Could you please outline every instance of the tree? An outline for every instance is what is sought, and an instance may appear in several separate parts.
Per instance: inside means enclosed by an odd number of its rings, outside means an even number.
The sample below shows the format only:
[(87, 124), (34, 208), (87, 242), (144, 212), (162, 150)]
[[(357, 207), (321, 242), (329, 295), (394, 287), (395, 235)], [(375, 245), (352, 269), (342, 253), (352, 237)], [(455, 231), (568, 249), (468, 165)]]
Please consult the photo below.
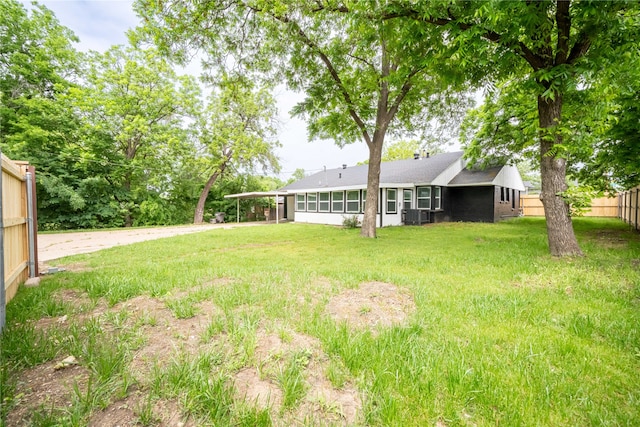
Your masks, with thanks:
[[(375, 238), (381, 154), (385, 138), (389, 133), (400, 135), (416, 131), (424, 124), (421, 118), (439, 115), (444, 100), (454, 96), (448, 87), (458, 76), (457, 68), (447, 67), (445, 59), (450, 55), (443, 43), (443, 35), (438, 29), (426, 29), (415, 23), (379, 19), (386, 2), (335, 1), (292, 2), (277, 0), (264, 1), (192, 2), (138, 0), (134, 8), (144, 19), (146, 29), (158, 45), (183, 58), (188, 48), (199, 48), (206, 52), (210, 63), (248, 70), (260, 73), (276, 68), (292, 90), (305, 92), (307, 98), (293, 109), (293, 114), (307, 119), (310, 138), (334, 139), (339, 146), (363, 140), (369, 148), (368, 192), (361, 235)], [(433, 72), (437, 61), (439, 73)], [(228, 59), (232, 53), (236, 61)]]
[(594, 141), (589, 150), (576, 160), (572, 172), (580, 181), (603, 191), (614, 192), (640, 185), (640, 121), (640, 37), (634, 37), (616, 52), (616, 63), (595, 75), (596, 83), (589, 88), (590, 98), (595, 105), (602, 104), (603, 99), (607, 99), (606, 108), (590, 109), (581, 114), (599, 114), (604, 117), (600, 120), (601, 125), (591, 129)]
[[(541, 198), (544, 203), (550, 253), (556, 256), (580, 255), (581, 251), (574, 234), (569, 213), (569, 207), (563, 196), (566, 189), (567, 161), (572, 143), (572, 121), (578, 119), (562, 113), (566, 100), (579, 94), (582, 87), (590, 85), (589, 79), (615, 50), (616, 45), (626, 38), (625, 33), (637, 34), (638, 18), (638, 4), (624, 1), (597, 2), (589, 1), (551, 0), (519, 2), (487, 1), (447, 1), (427, 4), (400, 2), (391, 2), (386, 15), (388, 19), (400, 19), (446, 28), (452, 43), (458, 46), (457, 55), (462, 62), (478, 61), (492, 79), (504, 83), (500, 92), (513, 99), (530, 99), (535, 105), (528, 101), (519, 110), (528, 109), (530, 114), (510, 121), (511, 128), (535, 129), (531, 125), (536, 121), (534, 143), (537, 149), (541, 172), (542, 186)], [(510, 111), (497, 107), (498, 114), (485, 114), (482, 121), (495, 127), (510, 120)], [(508, 105), (499, 99), (497, 106), (502, 107)], [(580, 149), (579, 141), (573, 147)]]
[(84, 195), (91, 186), (91, 176), (79, 157), (76, 142), (79, 137), (80, 122), (66, 96), (71, 88), (75, 86), (81, 74), (80, 56), (70, 44), (78, 39), (70, 30), (59, 23), (51, 11), (40, 5), (35, 4), (28, 10), (16, 1), (8, 0), (0, 2), (0, 141), (4, 152), (14, 158), (27, 160), (36, 167), (39, 221), (39, 226), (53, 228), (87, 226), (96, 213)]
[(280, 144), (274, 137), (276, 132), (274, 119), (276, 114), (275, 100), (266, 88), (254, 89), (252, 84), (241, 79), (226, 78), (221, 84), (218, 92), (212, 94), (207, 107), (197, 122), (197, 141), (205, 153), (200, 160), (200, 167), (207, 172), (208, 178), (202, 190), (195, 209), (194, 224), (203, 223), (206, 200), (212, 187), (220, 176), (230, 167), (250, 171), (259, 165), (266, 169), (279, 170), (278, 161), (272, 151)]
[(302, 179), (306, 177), (307, 175), (304, 169), (302, 168), (297, 168), (294, 172), (289, 179), (286, 184), (287, 185)]
[(178, 76), (168, 63), (152, 49), (145, 50), (115, 46), (103, 54), (94, 53), (91, 57), (86, 86), (72, 90), (71, 95), (84, 123), (83, 154), (86, 160), (98, 165), (101, 169), (98, 175), (108, 182), (112, 197), (117, 201), (126, 227), (134, 224), (134, 214), (150, 192), (161, 195), (170, 191), (172, 170), (177, 169), (181, 151), (188, 151), (186, 132), (184, 128), (185, 120), (192, 115), (200, 93), (199, 89), (193, 78), (188, 76)]

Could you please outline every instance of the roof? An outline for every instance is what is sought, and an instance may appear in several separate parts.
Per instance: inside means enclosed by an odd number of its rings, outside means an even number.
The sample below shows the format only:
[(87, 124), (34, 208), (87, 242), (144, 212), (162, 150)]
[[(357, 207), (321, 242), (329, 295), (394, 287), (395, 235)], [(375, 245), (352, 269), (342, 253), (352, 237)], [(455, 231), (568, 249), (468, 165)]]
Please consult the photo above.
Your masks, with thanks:
[(501, 171), (503, 167), (499, 166), (500, 167), (493, 167), (482, 170), (476, 169), (464, 169), (449, 182), (449, 186), (487, 185), (491, 185)]
[[(387, 184), (429, 184), (455, 162), (461, 159), (463, 151), (437, 154), (430, 157), (415, 159), (408, 159), (381, 163), (380, 182), (381, 188)], [(365, 187), (367, 183), (368, 165), (361, 165), (342, 168), (328, 169), (309, 176), (286, 186), (280, 190), (289, 191), (325, 188), (358, 187)]]
[(272, 197), (285, 196), (287, 192), (277, 191), (271, 191), (267, 192), (249, 192), (233, 194), (225, 195), (224, 198), (231, 198), (246, 199), (253, 198)]
[[(380, 188), (389, 188), (406, 185), (412, 186), (431, 185), (456, 187), (471, 186), (502, 186), (524, 191), (525, 189), (519, 173), (515, 167), (510, 165), (499, 166), (482, 169), (464, 167), (463, 151), (444, 153), (425, 158), (401, 160), (381, 163), (380, 182)], [(323, 188), (327, 191), (342, 189), (354, 189), (365, 188), (367, 184), (368, 164), (327, 170), (311, 175), (284, 187), (280, 191), (292, 193), (318, 190)]]

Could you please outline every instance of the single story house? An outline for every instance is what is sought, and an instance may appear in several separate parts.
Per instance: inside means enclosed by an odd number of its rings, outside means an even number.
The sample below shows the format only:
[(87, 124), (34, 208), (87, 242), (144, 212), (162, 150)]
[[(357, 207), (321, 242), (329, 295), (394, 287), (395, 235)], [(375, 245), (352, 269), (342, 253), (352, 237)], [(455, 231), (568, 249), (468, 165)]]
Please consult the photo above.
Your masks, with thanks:
[[(412, 159), (385, 162), (381, 164), (378, 210), (376, 222), (379, 227), (407, 224), (415, 225), (432, 222), (466, 221), (493, 222), (520, 215), (520, 193), (525, 190), (520, 174), (515, 166), (507, 165), (487, 168), (482, 170), (468, 167), (461, 151), (421, 157), (417, 155)], [(345, 216), (358, 215), (362, 221), (366, 198), (368, 164), (349, 167), (343, 164), (342, 168), (326, 169), (283, 187), (279, 191), (287, 193), (285, 206), (287, 219), (299, 222), (341, 225)]]

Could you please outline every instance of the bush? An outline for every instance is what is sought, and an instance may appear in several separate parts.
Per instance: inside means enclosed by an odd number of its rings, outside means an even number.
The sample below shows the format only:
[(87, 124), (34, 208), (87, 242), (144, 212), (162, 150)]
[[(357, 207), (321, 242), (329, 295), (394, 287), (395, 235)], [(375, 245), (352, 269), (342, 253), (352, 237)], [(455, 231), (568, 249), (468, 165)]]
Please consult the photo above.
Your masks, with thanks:
[(344, 228), (356, 228), (360, 226), (360, 221), (357, 215), (352, 215), (350, 216), (343, 216), (343, 221), (342, 223)]

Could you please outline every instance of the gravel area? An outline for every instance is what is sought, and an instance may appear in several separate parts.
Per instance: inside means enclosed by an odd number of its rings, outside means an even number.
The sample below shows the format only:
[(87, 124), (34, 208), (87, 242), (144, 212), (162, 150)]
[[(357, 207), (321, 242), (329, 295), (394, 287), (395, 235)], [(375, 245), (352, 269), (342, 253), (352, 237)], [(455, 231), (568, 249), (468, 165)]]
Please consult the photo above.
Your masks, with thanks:
[(38, 263), (45, 263), (51, 260), (67, 256), (93, 252), (112, 247), (185, 234), (201, 232), (221, 228), (229, 228), (262, 225), (267, 223), (232, 223), (174, 226), (101, 231), (46, 234), (38, 234)]

